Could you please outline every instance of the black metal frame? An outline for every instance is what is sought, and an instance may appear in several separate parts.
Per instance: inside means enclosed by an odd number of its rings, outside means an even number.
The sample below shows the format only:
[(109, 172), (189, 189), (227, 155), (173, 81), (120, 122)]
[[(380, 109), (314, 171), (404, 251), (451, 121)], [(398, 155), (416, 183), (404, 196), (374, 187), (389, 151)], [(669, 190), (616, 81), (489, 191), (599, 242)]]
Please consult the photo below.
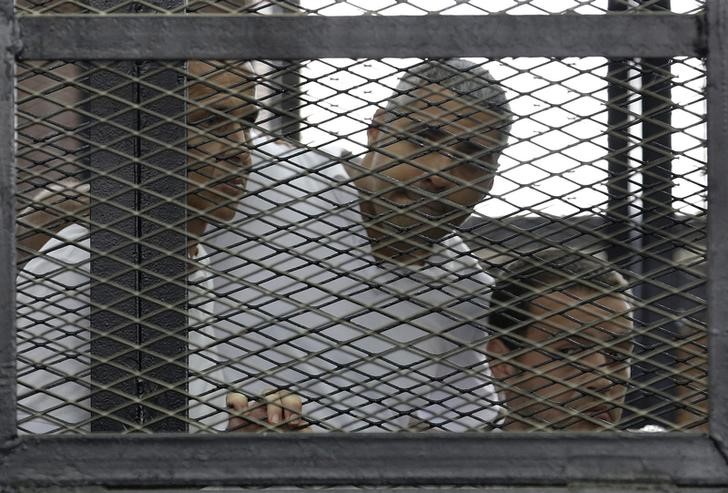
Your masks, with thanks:
[[(85, 110), (101, 120), (87, 130), (90, 147), (87, 158), (91, 196), (91, 245), (90, 328), (97, 336), (90, 341), (91, 371), (91, 407), (95, 415), (91, 425), (91, 432), (122, 432), (131, 425), (142, 425), (151, 431), (181, 432), (188, 430), (184, 420), (173, 418), (159, 411), (186, 407), (187, 357), (187, 320), (185, 313), (187, 298), (185, 253), (188, 241), (186, 234), (171, 226), (185, 222), (185, 207), (163, 202), (159, 197), (184, 195), (186, 190), (184, 145), (186, 132), (179, 122), (162, 123), (159, 118), (150, 114), (174, 115), (181, 120), (186, 110), (183, 98), (161, 96), (158, 87), (173, 93), (182, 93), (185, 80), (178, 70), (162, 67), (157, 60), (111, 61), (113, 69), (94, 71), (85, 83), (95, 91), (111, 90), (116, 98), (97, 98), (87, 103)], [(162, 9), (184, 6), (181, 0), (154, 0)], [(148, 111), (122, 111), (129, 100)], [(152, 85), (120, 83), (129, 78), (148, 80)], [(128, 4), (125, 9), (131, 12), (146, 11), (150, 8)], [(90, 0), (93, 6), (109, 5), (108, 0)], [(129, 210), (146, 211), (142, 214), (127, 214)], [(142, 296), (129, 296), (128, 292), (146, 293)], [(133, 128), (136, 132), (127, 132), (119, 128)]]
[(500, 57), (547, 56), (560, 57), (599, 56), (616, 57), (703, 56), (707, 48), (703, 17), (673, 14), (593, 16), (513, 16), (504, 14), (481, 16), (364, 16), (342, 17), (276, 16), (193, 16), (171, 15), (22, 17), (17, 20), (21, 29), (23, 59), (101, 59), (124, 60), (146, 59), (161, 60), (196, 59), (282, 59), (416, 57)]
[(709, 306), (711, 402), (728, 403), (728, 282), (728, 186), (728, 174), (720, 167), (728, 153), (728, 4), (722, 0), (709, 0), (705, 16), (645, 15), (580, 16), (384, 17), (325, 18), (307, 17), (64, 16), (15, 18), (11, 1), (1, 0), (0, 5), (0, 255), (0, 403), (0, 488), (87, 485), (122, 486), (281, 485), (440, 485), (564, 486), (589, 483), (590, 490), (619, 485), (669, 484), (673, 487), (727, 487), (728, 479), (728, 407), (715, 404), (710, 413), (710, 435), (686, 434), (386, 434), (164, 435), (16, 436), (15, 326), (14, 67), (16, 57), (27, 59), (126, 59), (247, 58), (296, 59), (329, 57), (482, 56), (576, 56), (635, 57), (708, 56), (709, 198), (709, 226)]

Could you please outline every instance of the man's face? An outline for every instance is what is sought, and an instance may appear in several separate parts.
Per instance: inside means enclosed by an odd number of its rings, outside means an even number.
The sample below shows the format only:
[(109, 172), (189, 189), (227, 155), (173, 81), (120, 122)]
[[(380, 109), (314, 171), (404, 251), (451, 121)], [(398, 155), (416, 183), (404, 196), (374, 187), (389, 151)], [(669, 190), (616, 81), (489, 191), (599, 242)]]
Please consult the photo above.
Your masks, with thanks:
[(523, 349), (507, 350), (501, 341), (489, 343), (489, 350), (499, 354), (504, 363), (496, 363), (492, 366), (494, 376), (504, 384), (505, 405), (516, 422), (514, 429), (538, 427), (545, 424), (548, 430), (590, 431), (614, 428), (620, 422), (630, 373), (629, 357), (632, 353), (632, 322), (628, 319), (630, 307), (623, 296), (607, 296), (592, 300), (594, 293), (583, 290), (570, 290), (546, 295), (532, 301), (530, 311), (536, 321), (527, 330)]
[(189, 105), (188, 112), (188, 187), (187, 204), (196, 213), (200, 213), (205, 220), (231, 221), (235, 214), (235, 207), (245, 190), (246, 178), (251, 162), (248, 148), (251, 139), (249, 129), (257, 116), (258, 109), (255, 103), (255, 87), (252, 67), (248, 64), (231, 65), (211, 62), (193, 61), (188, 64), (190, 86), (188, 90)]
[(385, 229), (394, 229), (397, 233), (426, 235), (429, 230), (436, 239), (441, 226), (447, 229), (462, 222), (489, 191), (492, 185), (498, 150), (505, 138), (496, 128), (502, 123), (503, 117), (487, 110), (473, 108), (450, 91), (436, 84), (432, 84), (414, 91), (415, 102), (404, 108), (398, 108), (394, 114), (379, 112), (369, 132), (369, 144), (372, 149), (364, 159), (363, 165), (371, 175), (366, 178), (366, 189), (374, 194), (370, 202), (370, 215), (377, 218)]

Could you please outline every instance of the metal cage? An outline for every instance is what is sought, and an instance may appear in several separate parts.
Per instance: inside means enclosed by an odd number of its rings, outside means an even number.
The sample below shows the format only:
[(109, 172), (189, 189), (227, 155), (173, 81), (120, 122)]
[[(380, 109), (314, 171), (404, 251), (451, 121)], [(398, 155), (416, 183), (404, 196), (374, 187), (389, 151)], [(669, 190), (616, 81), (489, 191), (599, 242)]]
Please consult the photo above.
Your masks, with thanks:
[[(516, 2), (492, 11), (476, 2), (458, 2), (432, 13), (419, 1), (380, 2), (369, 11), (356, 2), (331, 1), (309, 6), (287, 1), (258, 2), (243, 12), (238, 2), (90, 2), (1, 2), (0, 31), (4, 69), (0, 77), (0, 131), (2, 219), (0, 250), (3, 329), (0, 333), (0, 488), (193, 488), (206, 486), (425, 489), (520, 487), (525, 491), (625, 491), (646, 487), (708, 491), (728, 488), (726, 390), (721, 378), (728, 375), (721, 348), (728, 346), (723, 300), (728, 291), (722, 273), (728, 264), (722, 210), (728, 196), (719, 164), (728, 140), (728, 65), (725, 52), (728, 6), (723, 0), (706, 0), (704, 7), (678, 14), (670, 12), (670, 2), (611, 1), (601, 10), (585, 0), (566, 12), (551, 12), (547, 2)], [(636, 385), (627, 404), (629, 429), (656, 422), (677, 433), (391, 433), (187, 434), (189, 422), (165, 412), (182, 407), (177, 385), (185, 389), (186, 340), (176, 335), (187, 323), (185, 315), (187, 238), (174, 227), (185, 220), (184, 206), (161, 207), (167, 197), (184, 197), (187, 191), (179, 170), (185, 167), (188, 107), (183, 60), (227, 60), (210, 71), (235, 72), (232, 60), (255, 60), (263, 68), (266, 90), (259, 127), (275, 128), (277, 138), (294, 142), (318, 126), (306, 123), (305, 83), (309, 83), (307, 59), (381, 59), (385, 58), (542, 57), (561, 64), (566, 57), (604, 57), (608, 96), (606, 209), (602, 217), (567, 214), (551, 217), (505, 216), (490, 222), (471, 218), (460, 231), (488, 266), (506, 265), (501, 255), (536, 251), (546, 243), (590, 250), (597, 242), (609, 261), (635, 273), (635, 307), (645, 328), (641, 349), (652, 356), (666, 347), (675, 353), (638, 359)], [(102, 390), (91, 397), (93, 434), (49, 435), (19, 433), (17, 358), (25, 351), (17, 337), (19, 268), (23, 251), (16, 248), (17, 224), (32, 201), (22, 197), (39, 180), (45, 184), (79, 171), (59, 169), (54, 160), (68, 149), (82, 149), (90, 180), (93, 250), (114, 253), (114, 260), (97, 262), (95, 303), (104, 308), (90, 314), (94, 328), (116, 324), (116, 318), (153, 313), (155, 329), (134, 327), (130, 334), (106, 333), (90, 346), (90, 355), (102, 361), (87, 377)], [(671, 150), (669, 64), (701, 60), (707, 67), (707, 202), (710, 212), (676, 217), (669, 205), (676, 176), (665, 161), (665, 149)], [(75, 109), (95, 125), (79, 126), (71, 144), (58, 140), (69, 132), (62, 121), (48, 157), (32, 130), (42, 114), (53, 120), (66, 110), (52, 105), (53, 75), (63, 72), (75, 91), (93, 94)], [(642, 149), (640, 213), (645, 227), (638, 238), (622, 226), (633, 211), (628, 151)], [(632, 141), (627, 116), (632, 117), (630, 79), (640, 78), (642, 138)], [(34, 84), (44, 76), (39, 114), (17, 107), (28, 99), (22, 84)], [(655, 337), (649, 329), (663, 324), (664, 313), (650, 307), (650, 299), (675, 307), (669, 327)], [(112, 356), (116, 353), (136, 358), (146, 373), (143, 384)], [(121, 240), (146, 237), (143, 249), (124, 251)], [(126, 155), (144, 155), (153, 171), (141, 171)], [(145, 119), (127, 111), (125, 99), (153, 116)], [(32, 174), (17, 165), (25, 158), (42, 164)], [(401, 4), (426, 15), (392, 15)], [(339, 3), (353, 10), (354, 15), (329, 15)], [(143, 262), (149, 278), (125, 270)], [(131, 140), (118, 133), (121, 127), (137, 128)], [(464, 15), (461, 7), (479, 8), (481, 15)], [(704, 189), (681, 198), (689, 206)], [(107, 308), (126, 296), (130, 304)], [(132, 213), (120, 221), (118, 210)], [(342, 137), (354, 142), (354, 130)], [(340, 163), (351, 156), (332, 156)], [(140, 218), (139, 210), (154, 211)]]

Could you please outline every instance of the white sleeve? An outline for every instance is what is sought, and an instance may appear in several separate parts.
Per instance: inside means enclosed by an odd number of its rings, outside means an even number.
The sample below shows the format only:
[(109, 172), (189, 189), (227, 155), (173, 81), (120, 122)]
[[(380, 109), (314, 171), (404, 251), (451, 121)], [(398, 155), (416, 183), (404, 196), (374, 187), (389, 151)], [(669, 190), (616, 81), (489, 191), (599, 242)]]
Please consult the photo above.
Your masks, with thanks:
[[(417, 418), (428, 423), (436, 431), (474, 431), (487, 428), (498, 419), (500, 408), (497, 394), (492, 382), (492, 375), (487, 363), (484, 350), (488, 337), (486, 322), (490, 297), (486, 286), (492, 285), (492, 278), (481, 271), (477, 263), (460, 269), (461, 274), (469, 268), (471, 275), (458, 283), (462, 293), (482, 293), (476, 299), (463, 301), (450, 308), (450, 316), (464, 321), (468, 319), (472, 321), (447, 330), (449, 342), (439, 338), (433, 354), (448, 354), (437, 363), (435, 372), (438, 388), (427, 396), (428, 405), (417, 412)], [(460, 341), (460, 349), (454, 351), (451, 346), (454, 341)]]
[(89, 252), (74, 245), (68, 245), (31, 260), (19, 274), (17, 281), (17, 316), (18, 424), (19, 432), (35, 434), (70, 431), (89, 431), (89, 375), (90, 371), (89, 350), (89, 279), (88, 272)]
[[(447, 358), (447, 363), (439, 363), (442, 373), (440, 382), (441, 388), (431, 392), (426, 398), (430, 404), (415, 413), (417, 418), (429, 424), (433, 431), (449, 431), (453, 432), (476, 431), (487, 427), (496, 421), (500, 410), (495, 390), (491, 383), (490, 370), (484, 361), (475, 358), (476, 351), (464, 351), (463, 353)], [(463, 371), (453, 371), (461, 367)]]
[[(221, 340), (214, 325), (215, 316), (214, 287), (212, 280), (212, 273), (206, 272), (207, 260), (200, 260), (199, 268), (189, 276), (189, 305), (188, 320), (189, 329), (188, 338), (189, 346), (188, 365), (190, 378), (188, 383), (190, 432), (224, 431), (227, 427), (228, 417), (225, 402), (227, 391), (223, 368), (223, 360), (217, 352), (217, 346)], [(204, 259), (208, 256), (201, 244), (198, 248), (198, 258)]]

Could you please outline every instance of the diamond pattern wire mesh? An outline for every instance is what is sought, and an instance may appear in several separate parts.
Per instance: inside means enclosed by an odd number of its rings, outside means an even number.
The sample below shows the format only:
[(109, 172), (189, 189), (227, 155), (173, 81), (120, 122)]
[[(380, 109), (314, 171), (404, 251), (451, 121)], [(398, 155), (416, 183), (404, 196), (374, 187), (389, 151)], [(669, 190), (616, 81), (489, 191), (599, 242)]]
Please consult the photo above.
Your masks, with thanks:
[[(582, 14), (587, 15), (604, 14), (610, 10), (610, 0), (366, 0), (226, 0), (220, 1), (192, 0), (183, 6), (169, 6), (157, 1), (98, 2), (62, 0), (25, 0), (16, 3), (17, 13), (21, 15), (84, 14), (122, 13), (135, 12), (141, 9), (152, 13), (229, 14), (267, 15), (273, 12), (291, 15), (482, 15), (502, 13), (514, 15)], [(613, 0), (611, 9), (626, 13), (637, 13), (641, 14), (665, 12), (671, 10), (676, 13), (693, 14), (700, 12), (704, 8), (705, 0), (684, 0), (673, 2), (672, 9), (665, 7), (664, 0)]]
[[(18, 70), (18, 419), (21, 433), (86, 433), (98, 431), (329, 431), (635, 430), (704, 431), (708, 413), (705, 297), (706, 213), (704, 66), (698, 59), (631, 60), (526, 58), (470, 61), (464, 77), (476, 85), (457, 97), (436, 77), (388, 107), (400, 76), (427, 65), (418, 60), (315, 60), (292, 62), (257, 61), (253, 77), (249, 65), (236, 62), (20, 62)], [(485, 67), (505, 90), (508, 103), (476, 91), (485, 84), (479, 67)]]

